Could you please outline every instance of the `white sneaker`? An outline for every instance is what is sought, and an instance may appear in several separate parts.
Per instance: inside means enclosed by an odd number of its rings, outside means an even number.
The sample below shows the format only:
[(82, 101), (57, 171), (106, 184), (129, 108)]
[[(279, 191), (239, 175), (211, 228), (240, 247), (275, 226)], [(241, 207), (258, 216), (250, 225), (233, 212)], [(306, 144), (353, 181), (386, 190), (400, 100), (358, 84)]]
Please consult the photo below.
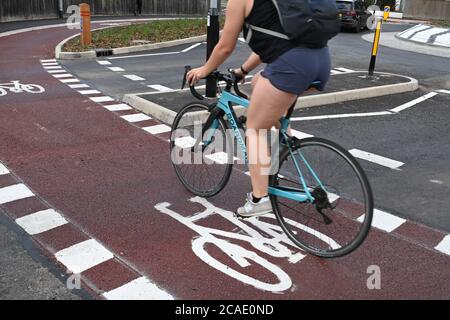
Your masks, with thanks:
[(248, 193), (246, 202), (244, 206), (237, 209), (237, 215), (244, 218), (248, 218), (265, 214), (273, 212), (272, 211), (272, 207), (271, 202), (268, 196), (261, 198), (259, 202), (254, 204), (253, 200), (252, 193)]

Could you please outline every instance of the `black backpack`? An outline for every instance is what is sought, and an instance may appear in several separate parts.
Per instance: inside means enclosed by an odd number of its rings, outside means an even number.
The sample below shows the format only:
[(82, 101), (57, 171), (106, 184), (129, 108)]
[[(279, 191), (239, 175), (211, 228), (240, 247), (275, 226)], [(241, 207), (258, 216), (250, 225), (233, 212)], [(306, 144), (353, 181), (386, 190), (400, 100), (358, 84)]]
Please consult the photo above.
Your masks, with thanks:
[(297, 44), (312, 47), (323, 47), (328, 41), (339, 33), (340, 29), (340, 23), (335, 0), (272, 0), (277, 10), (284, 33), (281, 33), (249, 24), (245, 24), (249, 30), (247, 38), (247, 42), (249, 42), (253, 31), (261, 32), (266, 34), (295, 42)]

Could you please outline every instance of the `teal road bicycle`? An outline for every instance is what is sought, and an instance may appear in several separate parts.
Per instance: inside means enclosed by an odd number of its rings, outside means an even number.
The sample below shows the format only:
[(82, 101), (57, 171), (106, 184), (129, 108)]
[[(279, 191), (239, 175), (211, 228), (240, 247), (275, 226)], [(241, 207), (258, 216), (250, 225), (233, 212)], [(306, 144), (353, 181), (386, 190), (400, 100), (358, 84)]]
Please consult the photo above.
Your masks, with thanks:
[[(299, 138), (289, 135), (290, 118), (294, 110), (295, 102), (284, 117), (280, 119), (280, 128), (276, 130), (279, 149), (275, 160), (272, 153), (272, 161), (278, 164), (269, 177), (269, 194), (273, 211), (282, 230), (293, 244), (314, 255), (327, 258), (339, 257), (350, 253), (360, 246), (368, 234), (372, 221), (374, 201), (370, 185), (366, 175), (358, 162), (346, 149), (331, 141), (317, 137)], [(207, 76), (225, 85), (219, 92), (219, 98), (210, 104), (203, 101), (189, 103), (177, 114), (172, 125), (170, 146), (172, 164), (181, 183), (193, 194), (203, 197), (211, 197), (223, 190), (229, 180), (235, 160), (235, 143), (243, 159), (247, 160), (247, 151), (245, 141), (245, 117), (236, 115), (236, 106), (249, 107), (248, 97), (239, 90), (239, 80), (233, 72), (223, 73), (217, 71)], [(205, 100), (191, 85), (191, 94), (199, 100)], [(186, 74), (191, 68), (187, 65), (183, 81), (183, 88), (186, 83)], [(320, 83), (313, 82), (311, 88), (320, 88)], [(265, 219), (263, 215), (256, 219)]]

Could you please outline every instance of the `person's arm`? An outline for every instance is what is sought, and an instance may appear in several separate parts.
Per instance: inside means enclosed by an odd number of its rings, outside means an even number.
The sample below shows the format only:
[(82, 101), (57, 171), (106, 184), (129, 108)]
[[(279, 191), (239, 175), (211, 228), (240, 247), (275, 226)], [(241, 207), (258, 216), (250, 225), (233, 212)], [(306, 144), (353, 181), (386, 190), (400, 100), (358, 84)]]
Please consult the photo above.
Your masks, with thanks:
[[(246, 74), (250, 73), (253, 70), (262, 63), (261, 59), (260, 58), (256, 53), (252, 53), (247, 60), (243, 63), (241, 67), (234, 70), (234, 73), (239, 77), (245, 78)], [(243, 69), (246, 73), (245, 73), (241, 70)]]
[(232, 53), (235, 47), (245, 19), (245, 1), (239, 0), (230, 0), (228, 1), (225, 25), (221, 37), (219, 41), (206, 64), (200, 68), (192, 69), (187, 75), (187, 80), (190, 85), (194, 85), (198, 80), (205, 77), (218, 68)]

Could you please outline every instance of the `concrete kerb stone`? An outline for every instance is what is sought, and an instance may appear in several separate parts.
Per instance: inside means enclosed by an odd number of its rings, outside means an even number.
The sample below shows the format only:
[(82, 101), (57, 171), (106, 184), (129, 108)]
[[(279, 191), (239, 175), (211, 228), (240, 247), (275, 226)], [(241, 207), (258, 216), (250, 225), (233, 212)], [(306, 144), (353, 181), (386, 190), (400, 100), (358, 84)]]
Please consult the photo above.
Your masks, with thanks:
[[(390, 95), (414, 91), (419, 88), (419, 81), (410, 77), (389, 73), (378, 72), (374, 75), (390, 75), (403, 77), (409, 80), (408, 82), (386, 85), (371, 87), (348, 90), (336, 92), (319, 94), (299, 97), (296, 104), (295, 109), (315, 107), (338, 103), (371, 98)], [(147, 114), (160, 121), (171, 125), (177, 113), (169, 109), (140, 97), (149, 93), (140, 93), (136, 94), (129, 94), (124, 96), (123, 102), (144, 113)], [(245, 113), (245, 108), (236, 105), (235, 110), (238, 116)], [(196, 118), (205, 112), (194, 113), (193, 112), (192, 117)], [(366, 74), (366, 71), (355, 71), (354, 73)]]
[[(112, 49), (112, 55), (132, 53), (165, 48), (186, 44), (197, 42), (201, 42), (206, 41), (206, 35), (199, 36), (187, 38), (169, 41), (156, 43)], [(80, 35), (77, 34), (66, 39), (59, 43), (55, 49), (55, 55), (56, 59), (65, 60), (86, 58), (87, 59), (97, 58), (97, 54), (95, 50), (93, 50), (82, 52), (65, 52), (61, 50), (67, 42)], [(95, 31), (101, 29), (96, 29)]]

